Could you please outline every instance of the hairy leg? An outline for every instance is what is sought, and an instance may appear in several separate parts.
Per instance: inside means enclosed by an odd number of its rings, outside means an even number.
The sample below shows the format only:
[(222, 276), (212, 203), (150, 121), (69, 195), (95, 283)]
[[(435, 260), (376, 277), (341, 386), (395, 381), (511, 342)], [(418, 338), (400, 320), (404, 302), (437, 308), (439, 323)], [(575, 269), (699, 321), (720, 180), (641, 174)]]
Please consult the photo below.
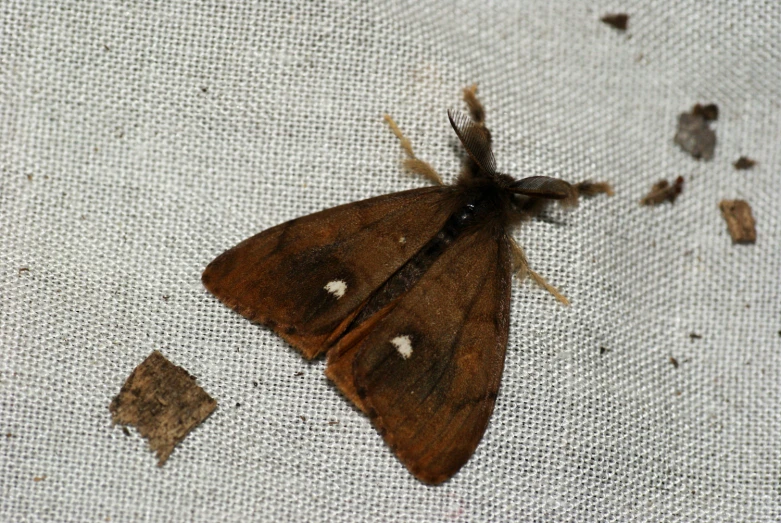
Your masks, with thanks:
[(521, 247), (511, 238), (512, 253), (514, 265), (516, 270), (516, 275), (521, 283), (527, 276), (539, 286), (546, 290), (564, 305), (569, 306), (570, 302), (566, 297), (553, 286), (546, 281), (541, 275), (529, 268), (527, 259)]
[(386, 114), (384, 118), (386, 122), (399, 140), (402, 148), (407, 156), (403, 163), (403, 167), (409, 172), (420, 175), (439, 185), (444, 185), (441, 177), (430, 164), (420, 159), (416, 156), (408, 138), (407, 139), (391, 116)]

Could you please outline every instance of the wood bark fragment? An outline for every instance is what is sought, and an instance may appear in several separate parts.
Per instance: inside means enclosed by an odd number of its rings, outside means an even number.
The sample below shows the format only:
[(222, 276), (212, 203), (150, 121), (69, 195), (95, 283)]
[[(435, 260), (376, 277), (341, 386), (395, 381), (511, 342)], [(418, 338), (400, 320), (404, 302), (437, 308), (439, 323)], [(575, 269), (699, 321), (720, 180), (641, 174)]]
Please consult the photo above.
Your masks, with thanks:
[(187, 434), (213, 412), (218, 404), (195, 381), (194, 377), (181, 367), (173, 365), (159, 351), (155, 351), (132, 372), (125, 382), (118, 395), (114, 398), (109, 407), (113, 422), (117, 424), (135, 426), (141, 435), (148, 439), (150, 448), (157, 452), (158, 467), (164, 464), (177, 444), (185, 438)]
[(756, 239), (755, 219), (753, 217), (750, 205), (745, 200), (722, 200), (719, 205), (723, 216), (727, 224), (728, 230), (734, 243), (739, 243), (744, 244), (755, 243)]

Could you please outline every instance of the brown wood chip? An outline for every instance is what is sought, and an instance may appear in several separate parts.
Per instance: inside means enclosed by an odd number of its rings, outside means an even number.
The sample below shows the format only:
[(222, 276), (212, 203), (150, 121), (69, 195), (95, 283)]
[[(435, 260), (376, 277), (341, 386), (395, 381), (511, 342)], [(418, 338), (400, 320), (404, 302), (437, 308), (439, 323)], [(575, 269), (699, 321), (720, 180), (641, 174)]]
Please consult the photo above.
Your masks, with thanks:
[(723, 216), (727, 223), (728, 229), (734, 243), (754, 243), (756, 240), (755, 220), (752, 214), (750, 205), (745, 200), (722, 200), (719, 205)]
[(218, 403), (196, 384), (195, 378), (182, 368), (172, 364), (159, 351), (155, 351), (134, 370), (125, 382), (118, 395), (114, 398), (109, 407), (114, 424), (134, 425), (143, 437), (148, 439), (150, 448), (157, 452), (158, 466), (162, 466), (166, 461), (177, 444), (185, 438), (187, 434), (213, 412)]
[(640, 200), (641, 205), (649, 206), (658, 205), (666, 201), (673, 203), (681, 193), (683, 189), (684, 180), (682, 176), (678, 176), (672, 185), (666, 180), (661, 180), (654, 184), (650, 192)]

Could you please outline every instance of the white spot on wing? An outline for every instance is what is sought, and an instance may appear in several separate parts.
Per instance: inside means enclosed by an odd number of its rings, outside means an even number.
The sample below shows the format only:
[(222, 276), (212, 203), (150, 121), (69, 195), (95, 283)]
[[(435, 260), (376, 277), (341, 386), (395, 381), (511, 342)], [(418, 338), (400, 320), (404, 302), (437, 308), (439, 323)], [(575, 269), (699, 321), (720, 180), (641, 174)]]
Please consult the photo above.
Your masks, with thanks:
[(412, 346), (411, 339), (408, 335), (398, 336), (390, 341), (396, 348), (398, 352), (405, 360), (409, 358), (413, 351)]
[(405, 236), (401, 236), (399, 239), (399, 243), (403, 245), (404, 244), (406, 243), (406, 238)]
[(341, 280), (335, 280), (329, 282), (325, 285), (324, 289), (335, 296), (338, 299), (345, 295), (347, 289), (347, 285), (345, 281)]

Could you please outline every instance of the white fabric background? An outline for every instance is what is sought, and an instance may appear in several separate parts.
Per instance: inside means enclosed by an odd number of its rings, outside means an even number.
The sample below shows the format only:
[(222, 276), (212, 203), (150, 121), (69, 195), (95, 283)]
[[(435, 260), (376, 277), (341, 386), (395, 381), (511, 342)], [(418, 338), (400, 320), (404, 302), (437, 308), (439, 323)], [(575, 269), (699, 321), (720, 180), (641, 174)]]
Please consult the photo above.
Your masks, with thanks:
[[(3, 521), (778, 521), (781, 517), (781, 308), (779, 304), (781, 157), (781, 3), (762, 1), (644, 1), (402, 2), (99, 2), (7, 0), (0, 5), (0, 516)], [(573, 300), (569, 309), (528, 283), (513, 290), (512, 322), (503, 383), (493, 419), (475, 455), (456, 477), (438, 488), (427, 487), (410, 476), (362, 416), (326, 381), (323, 360), (307, 363), (278, 337), (221, 306), (200, 284), (200, 271), (221, 251), (264, 228), (322, 208), (427, 183), (400, 172), (401, 149), (380, 118), (385, 111), (394, 115), (419, 152), (450, 180), (458, 168), (456, 142), (444, 110), (461, 106), (460, 89), (479, 82), (500, 169), (520, 177), (533, 174), (611, 181), (618, 194), (585, 201), (576, 211), (526, 225), (516, 233), (533, 266)], [(219, 404), (218, 410), (180, 445), (162, 470), (135, 430), (129, 438), (110, 423), (109, 403), (133, 368), (155, 348), (192, 373)], [(677, 116), (697, 101), (720, 106), (715, 160), (698, 163), (673, 144)], [(733, 246), (716, 204), (736, 196), (751, 202), (759, 239), (754, 246)], [(637, 202), (656, 180), (685, 175), (685, 191), (675, 204), (642, 209)], [(598, 21), (601, 14), (630, 12), (630, 29), (623, 35)], [(735, 171), (730, 164), (743, 153), (760, 162), (751, 171)]]

